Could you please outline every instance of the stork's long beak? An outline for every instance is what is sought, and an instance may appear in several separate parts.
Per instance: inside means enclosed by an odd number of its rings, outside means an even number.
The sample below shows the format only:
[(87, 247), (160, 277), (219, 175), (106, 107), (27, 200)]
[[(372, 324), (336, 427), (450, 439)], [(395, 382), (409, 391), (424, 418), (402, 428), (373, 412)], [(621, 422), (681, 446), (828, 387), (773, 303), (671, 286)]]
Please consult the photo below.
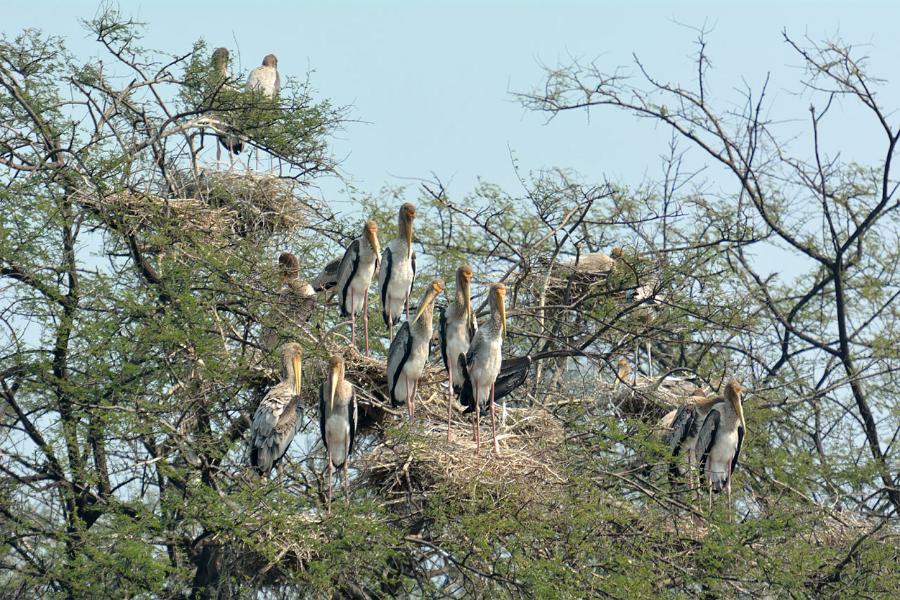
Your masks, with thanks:
[(407, 241), (408, 253), (407, 259), (411, 259), (412, 250), (413, 234), (413, 225), (411, 221), (407, 215), (404, 219), (404, 227), (405, 231), (403, 233), (406, 240)]
[(474, 317), (471, 299), (471, 284), (470, 279), (467, 277), (463, 279), (463, 286), (464, 306), (467, 322), (467, 327), (471, 327), (474, 321)]
[(498, 299), (499, 311), (501, 318), (501, 333), (505, 339), (507, 331), (506, 322), (505, 294), (498, 294)]
[(301, 356), (295, 355), (291, 358), (292, 362), (294, 378), (294, 390), (296, 395), (301, 395), (302, 389), (302, 361)]
[(742, 402), (742, 395), (739, 395), (734, 401), (734, 407), (737, 414), (739, 420), (741, 424), (746, 431), (746, 426), (744, 416)]
[(336, 393), (336, 389), (340, 379), (340, 374), (338, 368), (332, 368), (330, 376), (330, 393), (329, 410), (333, 412), (334, 408), (334, 402)]
[(433, 303), (436, 297), (439, 292), (432, 288), (425, 297), (416, 314), (412, 322), (412, 325), (416, 323), (429, 305)]

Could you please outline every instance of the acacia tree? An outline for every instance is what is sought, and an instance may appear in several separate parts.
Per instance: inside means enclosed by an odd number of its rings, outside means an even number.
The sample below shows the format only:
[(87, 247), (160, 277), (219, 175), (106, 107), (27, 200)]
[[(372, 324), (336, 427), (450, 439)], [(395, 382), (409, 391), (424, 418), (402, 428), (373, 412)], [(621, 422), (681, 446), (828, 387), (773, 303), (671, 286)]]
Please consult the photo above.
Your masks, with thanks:
[[(889, 422), (896, 343), (892, 284), (873, 285), (897, 263), (890, 237), (897, 206), (885, 164), (886, 205), (872, 191), (873, 171), (826, 162), (812, 171), (760, 144), (769, 125), (747, 114), (757, 133), (712, 111), (704, 91), (695, 107), (687, 90), (660, 87), (654, 92), (685, 95), (679, 112), (650, 104), (618, 78), (614, 96), (588, 96), (589, 105), (608, 103), (666, 120), (694, 141), (702, 124), (723, 146), (716, 159), (732, 157), (742, 191), (722, 203), (689, 191), (679, 152), (673, 147), (661, 181), (632, 186), (587, 180), (561, 169), (521, 176), (523, 192), (513, 195), (487, 183), (460, 198), (437, 181), (354, 200), (390, 234), (400, 199), (418, 193), (421, 270), (451, 276), (459, 261), (471, 262), (482, 281), (504, 280), (510, 289), (508, 355), (530, 355), (535, 363), (528, 385), (511, 398), (506, 461), (476, 462), (440, 445), (445, 431), (405, 427), (383, 405), (384, 328), (372, 321), (374, 360), (348, 354), (351, 376), (365, 405), (349, 504), (323, 511), (324, 455), (315, 444), (315, 398), (322, 358), (346, 348), (345, 329), (332, 307), (318, 308), (311, 324), (296, 323), (278, 306), (274, 257), (286, 246), (302, 257), (330, 257), (358, 233), (361, 215), (338, 217), (304, 190), (334, 168), (326, 145), (344, 112), (314, 98), (308, 82), (290, 81), (276, 102), (239, 91), (237, 72), (223, 82), (211, 69), (205, 44), (173, 57), (139, 48), (140, 28), (112, 11), (89, 22), (105, 60), (80, 63), (54, 38), (30, 31), (0, 44), (0, 281), (2, 422), (0, 426), (0, 585), (7, 597), (95, 597), (102, 594), (157, 597), (527, 597), (886, 594), (898, 586), (892, 544)], [(684, 367), (712, 385), (741, 368), (753, 393), (747, 444), (736, 486), (737, 504), (705, 514), (688, 490), (672, 489), (637, 461), (662, 457), (649, 429), (667, 407), (650, 385), (613, 387), (609, 365), (649, 339), (661, 371)], [(281, 478), (262, 481), (247, 470), (246, 429), (261, 396), (277, 378), (267, 339), (274, 333), (305, 346), (304, 421)], [(790, 291), (760, 280), (746, 253), (785, 234), (826, 261)], [(796, 185), (822, 180), (822, 213), (837, 238), (811, 238), (772, 190), (776, 164), (789, 167)], [(220, 171), (209, 164), (211, 135), (234, 132), (281, 163), (280, 174)], [(528, 96), (530, 105), (559, 112), (579, 105), (568, 94), (605, 93), (578, 66), (551, 73), (549, 93)], [(864, 395), (881, 458), (857, 464), (858, 432), (869, 432), (850, 380)], [(625, 259), (606, 277), (577, 268), (586, 254), (623, 246)], [(442, 378), (434, 368), (423, 388), (444, 424)], [(847, 351), (841, 349), (840, 327), (830, 325), (841, 280)], [(652, 315), (633, 297), (636, 288), (649, 284), (660, 300)]]

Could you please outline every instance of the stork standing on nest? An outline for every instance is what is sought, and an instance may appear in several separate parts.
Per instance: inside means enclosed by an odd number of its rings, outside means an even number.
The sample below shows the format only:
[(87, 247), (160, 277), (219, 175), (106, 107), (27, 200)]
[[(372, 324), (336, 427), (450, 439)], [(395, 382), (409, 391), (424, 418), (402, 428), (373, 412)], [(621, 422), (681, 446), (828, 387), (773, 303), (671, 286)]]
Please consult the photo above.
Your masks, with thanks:
[(300, 420), (298, 406), (302, 390), (302, 347), (295, 343), (287, 343), (282, 348), (282, 370), (281, 381), (269, 390), (258, 407), (251, 422), (250, 459), (251, 464), (262, 477), (268, 475), (274, 466), (278, 466), (280, 471), (280, 463), (295, 435)]
[(448, 425), (447, 436), (449, 441), (451, 433), (452, 398), (460, 392), (464, 382), (459, 364), (459, 357), (466, 354), (477, 327), (471, 303), (471, 283), (473, 272), (469, 266), (465, 265), (458, 268), (456, 274), (456, 296), (441, 313), (439, 325), (441, 356), (444, 366), (448, 373)]
[(319, 392), (319, 419), (321, 436), (327, 452), (328, 468), (328, 489), (327, 504), (330, 509), (333, 488), (332, 481), (333, 468), (343, 468), (343, 482), (346, 498), (349, 503), (349, 488), (348, 465), (354, 442), (357, 418), (357, 403), (353, 386), (344, 379), (345, 369), (343, 358), (335, 354), (329, 361), (328, 378), (321, 384)]
[(694, 391), (687, 402), (666, 414), (659, 423), (659, 427), (663, 432), (663, 442), (668, 446), (670, 455), (668, 470), (670, 485), (674, 485), (675, 481), (681, 474), (678, 463), (683, 452), (686, 457), (691, 488), (694, 488), (694, 473), (697, 463), (695, 448), (700, 428), (713, 406), (723, 401), (721, 397), (715, 397), (707, 398), (703, 389), (698, 387)]
[(366, 222), (362, 236), (354, 240), (346, 250), (337, 269), (337, 286), (341, 316), (351, 318), (351, 344), (355, 347), (356, 318), (358, 313), (362, 311), (365, 337), (365, 353), (369, 355), (368, 314), (368, 303), (369, 289), (374, 272), (379, 269), (381, 249), (377, 235), (377, 224), (371, 220)]
[[(221, 147), (224, 147), (229, 154), (229, 171), (233, 168), (234, 156), (240, 154), (243, 149), (243, 140), (224, 115), (215, 115), (221, 123), (222, 132), (215, 133), (219, 144), (216, 148), (216, 159), (217, 169), (221, 158)], [(230, 54), (228, 48), (220, 47), (213, 52), (211, 62), (215, 79), (213, 83), (215, 94), (222, 89), (233, 89), (226, 84), (229, 76), (229, 68)]]
[(442, 280), (436, 279), (432, 283), (419, 305), (418, 312), (413, 320), (404, 322), (390, 346), (387, 361), (387, 380), (392, 406), (396, 407), (405, 402), (408, 408), (409, 420), (414, 418), (415, 408), (414, 404), (418, 381), (422, 376), (429, 353), (433, 330), (432, 320), (434, 299), (443, 291), (444, 285)]
[(488, 394), (490, 398), (490, 413), (494, 452), (499, 456), (499, 445), (497, 440), (494, 404), (495, 400), (495, 383), (500, 372), (502, 357), (502, 345), (506, 332), (506, 320), (505, 301), (506, 289), (503, 284), (495, 283), (490, 286), (488, 300), (491, 313), (486, 324), (478, 329), (473, 338), (465, 358), (465, 377), (471, 379), (474, 397), (476, 455), (480, 450), (480, 404)]
[(398, 322), (405, 307), (407, 323), (409, 319), (409, 297), (416, 272), (416, 256), (412, 246), (413, 236), (413, 222), (416, 216), (416, 207), (410, 203), (406, 203), (401, 206), (398, 216), (398, 236), (387, 245), (382, 255), (381, 268), (379, 272), (379, 290), (382, 306), (382, 315), (389, 331), (390, 340), (393, 340), (393, 324)]
[[(251, 92), (260, 92), (266, 97), (270, 99), (274, 99), (279, 95), (281, 87), (280, 75), (277, 68), (278, 60), (274, 54), (269, 54), (264, 57), (261, 66), (254, 68), (250, 73), (246, 85), (247, 90)], [(258, 171), (259, 165), (259, 158), (257, 149), (256, 158), (256, 166)]]
[(729, 507), (731, 503), (731, 486), (732, 474), (737, 466), (745, 432), (745, 424), (742, 403), (742, 388), (736, 380), (732, 380), (725, 386), (724, 401), (714, 405), (705, 418), (698, 434), (694, 453), (699, 457), (699, 471), (706, 481), (709, 489), (709, 509), (711, 510), (713, 492), (718, 493), (724, 488), (727, 492)]

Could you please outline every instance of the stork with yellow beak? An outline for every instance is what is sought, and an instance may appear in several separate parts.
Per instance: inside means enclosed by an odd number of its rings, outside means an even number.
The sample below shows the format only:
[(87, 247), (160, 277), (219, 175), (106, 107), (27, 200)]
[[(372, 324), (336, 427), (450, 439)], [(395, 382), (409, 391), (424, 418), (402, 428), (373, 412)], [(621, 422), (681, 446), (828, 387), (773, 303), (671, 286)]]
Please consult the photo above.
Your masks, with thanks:
[(405, 307), (407, 321), (409, 321), (409, 297), (416, 272), (416, 257), (413, 247), (413, 222), (416, 216), (416, 207), (410, 203), (406, 203), (401, 206), (398, 216), (398, 231), (399, 237), (391, 241), (386, 247), (382, 256), (382, 267), (379, 273), (379, 290), (382, 306), (382, 315), (389, 331), (390, 340), (393, 340), (393, 325), (398, 322)]
[(475, 333), (477, 326), (471, 303), (471, 282), (473, 275), (472, 269), (466, 264), (456, 270), (456, 296), (441, 313), (439, 322), (440, 346), (443, 364), (448, 373), (448, 428), (447, 435), (449, 441), (452, 415), (452, 399), (454, 395), (459, 395), (464, 381), (459, 363), (459, 356), (465, 354)]
[(282, 374), (281, 381), (269, 390), (258, 407), (251, 423), (250, 462), (260, 475), (265, 476), (269, 474), (273, 467), (278, 466), (280, 471), (280, 463), (295, 435), (300, 422), (299, 405), (302, 389), (302, 347), (296, 343), (287, 343), (281, 348), (282, 364)]
[(406, 402), (410, 421), (414, 418), (415, 408), (414, 404), (417, 384), (422, 375), (429, 355), (433, 329), (432, 321), (434, 300), (444, 289), (443, 280), (435, 279), (429, 287), (420, 304), (415, 318), (411, 321), (405, 321), (392, 341), (388, 352), (387, 367), (387, 380), (392, 406), (397, 407)]
[(337, 286), (339, 297), (339, 304), (342, 317), (351, 317), (351, 344), (355, 347), (356, 316), (362, 311), (365, 337), (365, 353), (369, 355), (368, 316), (368, 300), (370, 284), (375, 271), (379, 268), (381, 249), (377, 235), (378, 225), (370, 219), (364, 226), (362, 236), (354, 240), (346, 250), (337, 270)]
[(346, 498), (349, 503), (349, 488), (348, 465), (354, 442), (357, 418), (357, 406), (354, 387), (344, 379), (345, 367), (343, 357), (336, 355), (329, 360), (328, 377), (320, 386), (319, 395), (319, 419), (321, 436), (327, 452), (328, 468), (328, 489), (327, 504), (330, 509), (332, 494), (332, 477), (333, 469), (343, 467), (343, 482)]
[(727, 492), (729, 507), (731, 503), (731, 486), (732, 474), (737, 466), (745, 432), (745, 424), (742, 403), (742, 387), (734, 378), (725, 386), (724, 401), (714, 405), (708, 412), (699, 431), (694, 452), (699, 459), (699, 468), (701, 476), (706, 480), (709, 490), (709, 509), (711, 510), (713, 492), (718, 493), (724, 488)]
[(506, 334), (506, 314), (505, 305), (506, 287), (500, 283), (490, 285), (488, 300), (491, 313), (486, 324), (478, 329), (473, 338), (466, 355), (466, 370), (471, 381), (474, 393), (476, 455), (480, 450), (480, 420), (481, 404), (486, 396), (490, 395), (490, 412), (494, 452), (499, 456), (499, 448), (496, 432), (496, 425), (494, 405), (495, 397), (495, 383), (501, 368), (503, 340)]

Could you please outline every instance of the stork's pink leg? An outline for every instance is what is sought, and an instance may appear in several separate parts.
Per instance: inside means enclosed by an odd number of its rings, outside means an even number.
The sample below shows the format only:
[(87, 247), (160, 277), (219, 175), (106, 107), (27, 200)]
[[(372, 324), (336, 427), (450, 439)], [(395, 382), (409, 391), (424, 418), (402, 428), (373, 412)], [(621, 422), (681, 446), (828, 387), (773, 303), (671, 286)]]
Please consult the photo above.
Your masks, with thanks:
[(496, 431), (495, 423), (494, 396), (494, 384), (492, 384), (490, 394), (490, 411), (491, 423), (493, 442), (493, 447), (495, 455), (499, 456), (500, 452)]
[(363, 311), (363, 317), (365, 340), (365, 350), (366, 356), (369, 356), (369, 345), (368, 322), (368, 292), (364, 296)]
[(450, 441), (451, 437), (452, 404), (453, 396), (453, 386), (452, 367), (448, 369), (449, 384), (448, 391), (448, 421), (447, 440)]
[(355, 348), (355, 324), (356, 318), (355, 305), (355, 301), (354, 292), (351, 286), (350, 293), (350, 298), (351, 308), (350, 312), (351, 320), (351, 346)]
[(475, 434), (476, 450), (475, 449), (476, 456), (480, 451), (480, 407), (478, 393), (478, 387), (473, 380), (473, 386), (475, 405)]

